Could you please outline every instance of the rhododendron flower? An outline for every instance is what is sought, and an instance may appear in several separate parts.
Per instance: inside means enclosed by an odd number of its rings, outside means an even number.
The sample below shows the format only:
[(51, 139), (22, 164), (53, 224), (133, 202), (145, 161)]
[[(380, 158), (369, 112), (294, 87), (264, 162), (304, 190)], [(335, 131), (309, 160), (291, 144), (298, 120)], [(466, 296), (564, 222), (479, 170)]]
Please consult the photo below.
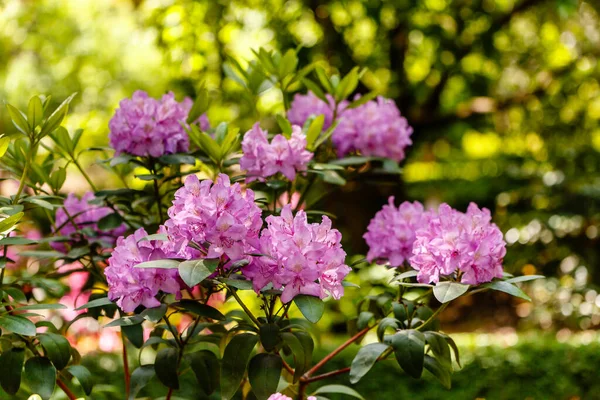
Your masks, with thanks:
[(367, 259), (370, 263), (375, 260), (381, 263), (388, 262), (391, 266), (396, 267), (401, 265), (412, 256), (413, 244), (415, 240), (417, 230), (422, 228), (426, 224), (427, 220), (422, 204), (416, 201), (412, 203), (405, 201), (397, 209), (394, 205), (394, 197), (388, 198), (388, 205), (384, 205), (382, 209), (376, 213), (375, 217), (371, 220), (364, 237), (370, 249), (367, 255)]
[(181, 288), (177, 269), (134, 268), (135, 266), (143, 262), (162, 259), (182, 257), (180, 253), (174, 252), (164, 242), (157, 240), (140, 240), (147, 236), (147, 232), (142, 227), (133, 234), (126, 237), (119, 237), (117, 245), (108, 261), (108, 267), (104, 270), (109, 286), (108, 296), (112, 301), (116, 300), (117, 304), (123, 311), (128, 312), (134, 311), (140, 304), (148, 308), (158, 307), (161, 303), (154, 297), (160, 292), (179, 294)]
[[(293, 400), (293, 399), (287, 396), (280, 393), (274, 393), (276, 394), (272, 394), (267, 400)], [(318, 399), (314, 396), (310, 396), (306, 399), (309, 400), (316, 400)]]
[(491, 216), (488, 209), (479, 209), (476, 204), (471, 203), (466, 213), (462, 213), (445, 204), (440, 205), (437, 213), (428, 213), (429, 220), (425, 227), (417, 231), (413, 251), (413, 255), (410, 261), (412, 266), (419, 271), (417, 278), (422, 283), (438, 282), (441, 276), (447, 276), (456, 272), (461, 278), (462, 283), (474, 285), (490, 281), (494, 278), (502, 278), (502, 263), (506, 250), (502, 233), (498, 227), (491, 222)]
[(240, 260), (245, 257), (245, 253), (257, 244), (259, 232), (262, 226), (261, 210), (254, 202), (254, 192), (248, 188), (244, 193), (238, 183), (231, 185), (229, 177), (224, 174), (220, 174), (214, 183), (210, 180), (199, 181), (197, 176), (191, 175), (186, 178), (184, 186), (177, 191), (172, 206), (168, 209), (169, 220), (165, 223), (166, 231), (175, 251), (185, 253), (196, 258), (200, 256), (199, 252), (190, 248), (190, 244), (203, 248), (207, 258), (217, 258), (225, 254), (232, 261)]
[(308, 163), (313, 158), (313, 153), (306, 150), (307, 143), (306, 138), (299, 126), (292, 126), (292, 133), (290, 139), (286, 139), (283, 135), (279, 134), (274, 137), (269, 144), (267, 137), (267, 132), (261, 129), (257, 122), (251, 130), (246, 133), (242, 142), (243, 157), (240, 160), (240, 168), (247, 171), (247, 183), (256, 180), (264, 181), (266, 177), (281, 173), (289, 180), (293, 180), (297, 172), (305, 171)]
[[(97, 226), (97, 222), (104, 217), (114, 212), (111, 208), (90, 204), (90, 202), (96, 198), (92, 192), (87, 192), (80, 199), (71, 192), (65, 200), (63, 207), (56, 210), (55, 223), (57, 229), (53, 234), (63, 236), (73, 236), (76, 241), (74, 236), (77, 232), (85, 228), (89, 228), (98, 234), (95, 238), (103, 242), (108, 246), (112, 246), (118, 236), (122, 235), (127, 228), (122, 224), (116, 228), (105, 231), (99, 230)], [(51, 242), (51, 245), (54, 249), (65, 252), (66, 248), (63, 242)]]
[(254, 257), (251, 263), (242, 270), (244, 274), (252, 280), (254, 287), (257, 292), (271, 282), (276, 289), (283, 289), (281, 300), (286, 303), (292, 300), (296, 295), (301, 294), (316, 296), (323, 298), (330, 294), (337, 300), (345, 293), (341, 282), (351, 270), (344, 262), (346, 254), (341, 247), (341, 233), (335, 229), (331, 229), (331, 220), (325, 215), (321, 223), (308, 224), (306, 212), (300, 211), (293, 217), (290, 205), (285, 205), (281, 212), (281, 216), (270, 216), (266, 219), (268, 226), (262, 233), (257, 251), (265, 256)]
[(347, 109), (341, 113), (339, 118), (340, 122), (333, 133), (332, 138), (333, 144), (337, 148), (338, 156), (342, 157), (348, 153), (356, 150), (365, 156), (385, 157), (399, 162), (405, 158), (405, 148), (413, 143), (410, 138), (413, 131), (392, 100), (381, 97), (352, 109)]
[(288, 111), (287, 116), (291, 124), (296, 125), (303, 126), (306, 121), (312, 116), (325, 115), (323, 128), (328, 129), (331, 125), (333, 121), (333, 117), (335, 106), (335, 101), (331, 95), (327, 95), (328, 103), (327, 103), (315, 95), (311, 90), (306, 94), (296, 94), (292, 102)]
[[(150, 98), (146, 92), (136, 90), (131, 99), (125, 99), (121, 101), (118, 108), (109, 123), (110, 131), (109, 138), (111, 147), (115, 149), (117, 155), (125, 153), (137, 156), (147, 156), (158, 157), (162, 155), (188, 151), (189, 145), (189, 138), (181, 124), (185, 122), (193, 102), (187, 97), (181, 104), (176, 101), (172, 92), (167, 93), (160, 99)], [(199, 118), (197, 122), (203, 131), (209, 128), (208, 120), (205, 115)]]

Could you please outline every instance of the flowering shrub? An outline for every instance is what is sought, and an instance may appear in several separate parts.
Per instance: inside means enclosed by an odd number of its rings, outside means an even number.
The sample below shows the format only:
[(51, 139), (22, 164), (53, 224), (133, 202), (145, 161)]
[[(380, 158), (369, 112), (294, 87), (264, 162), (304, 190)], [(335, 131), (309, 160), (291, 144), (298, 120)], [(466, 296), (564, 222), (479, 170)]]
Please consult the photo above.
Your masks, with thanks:
[[(477, 291), (496, 290), (528, 298), (514, 283), (537, 277), (510, 277), (501, 272), (506, 243), (488, 211), (472, 204), (464, 214), (445, 204), (427, 211), (419, 202), (404, 202), (396, 208), (393, 197), (374, 217), (363, 236), (371, 249), (365, 258), (345, 253), (342, 235), (328, 216), (312, 208), (324, 187), (345, 184), (363, 171), (400, 174), (397, 163), (403, 159), (413, 131), (392, 101), (370, 94), (353, 96), (361, 74), (356, 68), (344, 77), (330, 76), (317, 64), (299, 69), (295, 51), (281, 54), (260, 50), (246, 70), (234, 63), (227, 68), (253, 97), (267, 82), (283, 95), (285, 114), (276, 115), (269, 130), (278, 132), (270, 138), (261, 120), (242, 136), (235, 120), (210, 128), (205, 115), (212, 101), (208, 91), (199, 89), (196, 101), (177, 102), (171, 92), (158, 101), (139, 91), (122, 101), (110, 123), (109, 141), (116, 157), (102, 161), (107, 169), (123, 174), (135, 167), (135, 177), (146, 184), (141, 188), (98, 188), (83, 166), (78, 145), (83, 131), (69, 133), (62, 125), (71, 97), (51, 113), (45, 97), (33, 96), (26, 113), (7, 105), (17, 131), (0, 137), (1, 162), (6, 174), (19, 181), (14, 192), (0, 199), (0, 245), (3, 251), (0, 276), (2, 344), (0, 386), (9, 394), (35, 393), (48, 400), (57, 386), (72, 400), (79, 390), (91, 395), (93, 388), (90, 372), (82, 365), (72, 335), (76, 322), (86, 319), (121, 331), (126, 398), (133, 399), (154, 375), (164, 386), (167, 400), (180, 388), (180, 374), (194, 372), (203, 397), (216, 393), (225, 400), (238, 396), (263, 400), (314, 399), (335, 392), (362, 399), (353, 388), (336, 384), (312, 388), (310, 384), (347, 372), (351, 383), (357, 383), (375, 363), (393, 356), (406, 373), (418, 379), (426, 369), (448, 388), (451, 374), (459, 360), (456, 345), (440, 328), (436, 316), (454, 299)], [(322, 319), (326, 302), (335, 302), (356, 284), (345, 281), (356, 268), (368, 268), (371, 261), (395, 267), (389, 287), (362, 299), (349, 326), (349, 339), (320, 361), (313, 363), (314, 340), (311, 325)], [(361, 347), (349, 368), (319, 374), (326, 363), (352, 343), (358, 343), (374, 328), (378, 340)], [(93, 190), (80, 198), (63, 194), (68, 164), (78, 169)], [(156, 353), (131, 372), (127, 353), (131, 347)], [(36, 221), (49, 236), (28, 235), (25, 228)], [(21, 258), (35, 258), (37, 270), (22, 267)], [(234, 311), (225, 312), (224, 304), (238, 304)], [(70, 280), (71, 290), (67, 291), (62, 279)], [(307, 95), (295, 93), (305, 87), (310, 90)], [(15, 253), (14, 246), (29, 246)], [(40, 155), (42, 147), (53, 151)]]

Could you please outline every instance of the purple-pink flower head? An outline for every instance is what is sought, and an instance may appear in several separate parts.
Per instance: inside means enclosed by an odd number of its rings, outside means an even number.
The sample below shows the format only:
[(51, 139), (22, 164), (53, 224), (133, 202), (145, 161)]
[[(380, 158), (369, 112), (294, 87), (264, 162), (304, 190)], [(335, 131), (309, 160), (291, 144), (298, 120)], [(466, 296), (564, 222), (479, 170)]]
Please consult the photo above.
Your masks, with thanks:
[(324, 124), (324, 129), (328, 128), (332, 125), (335, 106), (335, 100), (329, 95), (327, 95), (328, 103), (327, 103), (318, 97), (311, 91), (306, 94), (296, 94), (294, 97), (287, 115), (290, 122), (295, 125), (303, 126), (306, 121), (311, 117), (322, 115), (325, 117)]
[(376, 101), (372, 100), (362, 105), (352, 109), (346, 109), (339, 117), (340, 122), (333, 134), (332, 139), (339, 156), (341, 157), (352, 151), (359, 151), (362, 155), (388, 158), (399, 162), (405, 158), (405, 148), (413, 143), (410, 138), (413, 131), (392, 100), (379, 96)]
[(220, 174), (214, 183), (210, 180), (200, 181), (197, 176), (191, 175), (186, 178), (184, 186), (177, 191), (172, 205), (168, 211), (169, 219), (165, 224), (169, 240), (181, 251), (189, 251), (190, 245), (202, 247), (208, 258), (217, 258), (225, 255), (232, 261), (243, 259), (251, 247), (257, 245), (259, 232), (262, 226), (261, 209), (254, 203), (254, 192), (248, 188), (244, 193), (238, 183), (231, 185), (229, 178), (226, 174)]
[(491, 216), (488, 209), (479, 209), (476, 204), (471, 203), (466, 213), (459, 212), (446, 204), (440, 205), (437, 213), (428, 213), (429, 221), (423, 229), (417, 231), (416, 238), (413, 248), (413, 256), (410, 260), (412, 267), (419, 271), (417, 279), (423, 283), (439, 282), (441, 276), (448, 276), (456, 273), (461, 276), (461, 283), (474, 285), (490, 281), (494, 278), (500, 278), (502, 274), (502, 264), (506, 249), (502, 233), (498, 227), (491, 222)]
[(413, 244), (416, 237), (416, 231), (426, 225), (427, 221), (424, 209), (422, 204), (416, 201), (412, 203), (405, 201), (397, 209), (394, 205), (394, 197), (390, 197), (388, 201), (388, 205), (384, 205), (371, 221), (364, 236), (363, 236), (370, 248), (366, 258), (371, 262), (375, 260), (384, 263), (387, 261), (393, 267), (397, 267), (401, 265), (412, 256)]
[(181, 289), (177, 269), (134, 268), (135, 266), (143, 262), (162, 259), (182, 257), (179, 253), (172, 252), (165, 242), (154, 240), (142, 240), (148, 233), (141, 227), (135, 233), (124, 238), (120, 237), (117, 241), (117, 245), (108, 261), (108, 267), (104, 270), (108, 283), (109, 289), (108, 296), (112, 301), (116, 300), (118, 306), (125, 312), (132, 312), (140, 305), (150, 308), (159, 306), (160, 302), (155, 298), (159, 292), (179, 294)]
[(302, 132), (300, 127), (295, 124), (292, 128), (292, 133), (290, 139), (280, 134), (274, 136), (270, 144), (267, 137), (267, 132), (261, 129), (257, 122), (251, 130), (246, 133), (242, 142), (243, 157), (240, 160), (240, 168), (247, 171), (247, 183), (256, 180), (263, 181), (267, 177), (280, 173), (290, 180), (293, 180), (298, 172), (306, 171), (308, 163), (314, 155), (306, 149), (307, 144), (305, 135)]
[[(88, 203), (96, 198), (92, 192), (87, 192), (80, 199), (71, 192), (65, 200), (63, 206), (56, 211), (55, 222), (56, 230), (53, 234), (61, 236), (73, 236), (76, 241), (75, 234), (85, 228), (89, 228), (98, 235), (93, 238), (102, 242), (108, 247), (111, 247), (115, 242), (116, 238), (124, 233), (126, 229), (124, 223), (113, 229), (104, 231), (98, 229), (97, 222), (104, 217), (114, 212), (114, 211), (107, 207), (92, 204)], [(54, 249), (65, 252), (66, 248), (63, 242), (51, 242), (51, 245)]]
[[(187, 99), (180, 103), (176, 101), (172, 92), (167, 93), (160, 99), (150, 98), (146, 92), (136, 90), (131, 99), (123, 99), (109, 123), (110, 131), (109, 138), (110, 144), (115, 150), (117, 155), (124, 153), (137, 156), (148, 156), (157, 157), (167, 154), (186, 152), (189, 147), (189, 138), (181, 124), (185, 122), (192, 105), (191, 99)], [(208, 121), (205, 116), (197, 121), (203, 130), (208, 128)]]
[[(283, 394), (279, 393), (275, 393), (271, 395), (267, 400), (292, 400), (291, 398)], [(318, 399), (314, 396), (310, 396), (306, 399), (309, 400), (316, 400)]]
[(257, 251), (265, 256), (254, 257), (250, 265), (244, 268), (243, 273), (252, 280), (254, 287), (257, 292), (270, 283), (277, 289), (283, 289), (281, 300), (286, 303), (292, 300), (296, 295), (301, 294), (316, 296), (323, 298), (329, 294), (336, 299), (340, 298), (344, 292), (342, 281), (351, 270), (348, 266), (344, 264), (346, 254), (341, 247), (341, 235), (339, 231), (331, 228), (331, 221), (328, 217), (324, 216), (321, 223), (308, 224), (306, 213), (300, 210), (294, 217), (290, 205), (285, 205), (282, 210), (280, 216), (270, 216), (266, 219), (268, 226), (262, 232)]

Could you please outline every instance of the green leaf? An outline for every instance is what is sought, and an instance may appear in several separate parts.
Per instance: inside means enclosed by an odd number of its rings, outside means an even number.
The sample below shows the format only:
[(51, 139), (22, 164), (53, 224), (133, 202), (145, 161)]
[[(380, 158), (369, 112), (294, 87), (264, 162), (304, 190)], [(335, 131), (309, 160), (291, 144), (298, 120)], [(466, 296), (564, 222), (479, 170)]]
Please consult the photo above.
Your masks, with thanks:
[(188, 299), (184, 299), (180, 301), (172, 304), (172, 306), (181, 307), (197, 315), (201, 316), (215, 320), (225, 320), (225, 316), (219, 311), (217, 309), (205, 304), (200, 303), (196, 301)]
[(278, 355), (266, 353), (262, 353), (254, 356), (250, 361), (248, 369), (248, 374), (251, 387), (258, 400), (267, 400), (269, 396), (276, 392), (280, 378), (283, 365), (281, 357)]
[(141, 389), (147, 385), (151, 379), (155, 376), (155, 372), (154, 365), (150, 364), (151, 365), (144, 365), (140, 366), (134, 370), (131, 376), (130, 385), (130, 389), (129, 400), (134, 400)]
[(28, 114), (27, 119), (32, 128), (34, 128), (39, 125), (43, 118), (43, 108), (41, 100), (38, 96), (35, 96), (30, 99), (28, 106)]
[(288, 49), (282, 57), (279, 66), (279, 78), (282, 79), (296, 70), (298, 63), (298, 59), (295, 49)]
[(281, 115), (277, 114), (276, 119), (278, 124), (281, 129), (284, 136), (289, 139), (291, 137), (292, 131), (292, 127), (289, 121)]
[(14, 299), (14, 301), (19, 302), (26, 302), (27, 300), (24, 294), (19, 288), (13, 287), (3, 287), (2, 290), (3, 291), (8, 295)]
[(204, 265), (204, 260), (191, 260), (180, 263), (178, 267), (179, 274), (182, 279), (189, 287), (193, 287), (205, 279), (213, 273)]
[(441, 382), (443, 386), (450, 390), (451, 387), (451, 369), (450, 369), (442, 364), (436, 359), (428, 355), (425, 355), (424, 360), (424, 367), (430, 372)]
[(317, 323), (321, 318), (324, 312), (324, 303), (320, 298), (312, 296), (304, 295), (299, 295), (294, 298), (294, 302), (306, 319), (313, 323)]
[(360, 381), (361, 378), (368, 373), (375, 363), (385, 350), (389, 348), (388, 345), (381, 343), (372, 343), (365, 346), (361, 347), (352, 362), (349, 377), (350, 383), (355, 384)]
[(316, 83), (309, 79), (305, 78), (301, 80), (305, 87), (321, 100), (327, 103), (328, 103), (328, 99), (323, 91)]
[(196, 160), (193, 156), (182, 154), (165, 154), (158, 159), (161, 163), (169, 165), (180, 165), (184, 164), (195, 165)]
[(73, 94), (66, 99), (61, 104), (48, 118), (42, 126), (40, 137), (43, 137), (53, 131), (59, 126), (66, 115), (68, 111), (68, 107), (70, 102), (74, 98), (75, 94)]
[(335, 93), (336, 100), (338, 103), (346, 98), (352, 94), (356, 88), (359, 82), (359, 68), (360, 67), (356, 66), (343, 78), (337, 87)]
[(5, 154), (8, 149), (11, 139), (9, 136), (3, 136), (1, 137), (0, 138), (0, 159)]
[(213, 393), (219, 385), (220, 379), (220, 367), (218, 358), (214, 353), (208, 350), (203, 350), (185, 355), (189, 362), (199, 384), (201, 388), (207, 396)]
[(99, 230), (104, 231), (108, 231), (114, 229), (118, 227), (123, 223), (123, 219), (120, 214), (116, 213), (112, 213), (107, 215), (99, 220), (97, 226)]
[(8, 217), (7, 217), (0, 221), (0, 233), (4, 232), (10, 229), (17, 224), (18, 221), (24, 216), (24, 212), (20, 212)]
[(23, 367), (25, 351), (24, 349), (14, 347), (7, 351), (3, 351), (0, 355), (0, 385), (7, 393), (14, 395), (19, 390), (21, 382), (21, 378)]
[(297, 338), (301, 345), (304, 351), (304, 363), (303, 368), (295, 373), (295, 377), (299, 379), (302, 374), (306, 371), (308, 371), (311, 365), (314, 348), (314, 342), (310, 334), (306, 332), (302, 331), (295, 331), (291, 333)]
[(143, 333), (143, 329), (141, 324), (135, 324), (133, 325), (125, 325), (121, 326), (121, 331), (137, 349), (141, 348), (144, 342)]
[(166, 234), (152, 234), (144, 237), (139, 240), (138, 241), (138, 242), (155, 240), (166, 241), (168, 240), (168, 235)]
[(27, 135), (31, 132), (31, 128), (23, 113), (21, 111), (9, 104), (6, 104), (10, 117), (15, 127), (23, 134)]
[(38, 241), (22, 237), (16, 237), (12, 236), (14, 237), (7, 237), (3, 239), (0, 240), (0, 246), (11, 245), (29, 245), (38, 243)]
[(368, 311), (362, 311), (359, 315), (357, 323), (357, 326), (358, 330), (361, 330), (368, 326), (369, 322), (375, 318), (374, 314), (372, 312)]
[(103, 297), (91, 301), (81, 306), (76, 308), (75, 311), (92, 308), (115, 304), (109, 300), (108, 297)]
[(446, 340), (443, 336), (436, 334), (436, 332), (424, 332), (427, 343), (435, 356), (439, 361), (447, 365), (451, 366), (452, 364), (451, 355), (448, 342)]
[(53, 303), (49, 304), (30, 304), (18, 307), (14, 309), (14, 311), (29, 310), (49, 310), (68, 309), (65, 305), (57, 303)]
[(151, 268), (166, 269), (170, 269), (177, 268), (181, 263), (180, 261), (168, 259), (163, 259), (161, 260), (157, 260), (149, 261), (138, 264), (133, 267), (138, 268)]
[(341, 166), (362, 165), (366, 163), (375, 159), (374, 157), (352, 156), (348, 156), (350, 157), (340, 158), (342, 159), (333, 160), (328, 163)]
[(315, 71), (319, 80), (321, 84), (325, 89), (328, 93), (332, 94), (336, 93), (332, 83), (331, 82), (325, 71), (322, 67), (318, 66), (315, 69)]
[(163, 304), (160, 305), (160, 306), (152, 308), (147, 308), (143, 311), (140, 314), (140, 316), (147, 320), (155, 323), (161, 320), (166, 313), (167, 309), (167, 305)]
[(396, 359), (404, 371), (411, 376), (415, 378), (421, 378), (423, 368), (425, 337), (421, 332), (414, 330), (404, 330), (392, 335), (389, 339), (389, 344), (394, 348)]
[(280, 334), (280, 329), (278, 325), (273, 323), (267, 323), (260, 326), (259, 334), (261, 343), (265, 350), (269, 352), (274, 350), (280, 341), (279, 332)]
[(540, 279), (545, 279), (545, 276), (541, 275), (526, 275), (517, 277), (510, 278), (505, 280), (505, 282), (510, 283), (514, 283), (523, 282)]
[(459, 297), (468, 291), (470, 285), (465, 285), (455, 282), (446, 281), (437, 283), (433, 290), (434, 295), (440, 303), (447, 303)]
[[(377, 335), (379, 340), (382, 341), (385, 335), (385, 332), (387, 328), (392, 328), (396, 330), (398, 329), (401, 321), (395, 318), (387, 317), (388, 318), (383, 318), (379, 323), (377, 327)], [(404, 307), (400, 305), (400, 306), (404, 311)], [(402, 321), (404, 321), (405, 317)]]
[(163, 348), (157, 354), (154, 366), (155, 372), (159, 380), (166, 386), (173, 389), (179, 389), (179, 384), (177, 368), (178, 362), (178, 349), (174, 348)]
[(207, 111), (210, 103), (210, 99), (209, 94), (205, 87), (203, 82), (197, 92), (197, 96), (188, 114), (186, 121), (189, 124), (193, 123), (198, 120), (199, 117)]
[(81, 365), (72, 365), (66, 369), (76, 378), (83, 389), (86, 395), (90, 395), (92, 391), (93, 387), (93, 379), (91, 374), (89, 370), (85, 367)]
[(246, 333), (233, 336), (225, 349), (222, 361), (221, 372), (221, 397), (226, 400), (231, 399), (237, 391), (245, 374), (247, 364), (253, 350), (259, 339), (257, 335)]
[(50, 250), (26, 250), (28, 251), (23, 251), (19, 253), (20, 256), (27, 257), (31, 257), (35, 258), (42, 259), (61, 258), (66, 257), (66, 254), (58, 251)]
[(135, 315), (131, 316), (128, 316), (117, 319), (105, 325), (104, 327), (125, 326), (137, 325), (142, 323), (144, 320), (141, 316)]
[(325, 120), (325, 115), (321, 114), (313, 119), (308, 129), (306, 134), (307, 146), (308, 149), (312, 149), (312, 146), (315, 142), (321, 133), (322, 132)]
[(229, 278), (230, 279), (223, 279), (222, 281), (227, 284), (227, 285), (235, 288), (241, 290), (252, 290), (253, 288), (252, 282), (248, 280), (237, 279), (233, 279)]
[(351, 102), (346, 108), (346, 109), (350, 109), (358, 107), (376, 98), (377, 96), (377, 92), (373, 91), (372, 91)]
[(327, 394), (328, 393), (335, 393), (344, 394), (361, 400), (365, 400), (358, 392), (351, 388), (343, 385), (334, 384), (330, 385), (326, 385), (319, 388), (311, 395), (315, 395), (323, 393)]
[(56, 370), (48, 358), (38, 356), (29, 359), (25, 364), (24, 373), (25, 371), (25, 381), (30, 390), (34, 393), (36, 393), (41, 396), (43, 400), (49, 400), (54, 391), (56, 379)]
[(64, 337), (60, 335), (52, 333), (45, 333), (37, 336), (44, 349), (46, 355), (53, 363), (57, 370), (61, 370), (67, 366), (71, 357), (71, 346), (68, 340)]
[(481, 287), (489, 288), (490, 289), (507, 293), (513, 296), (521, 298), (531, 302), (531, 298), (521, 290), (521, 289), (514, 285), (505, 281), (496, 281), (481, 285)]
[(204, 132), (200, 131), (196, 125), (192, 125), (188, 131), (189, 136), (192, 141), (207, 155), (215, 162), (218, 162), (220, 158), (220, 147), (217, 143), (211, 136)]
[(332, 183), (333, 184), (342, 186), (346, 184), (346, 181), (340, 174), (333, 170), (326, 170), (323, 174), (323, 180), (328, 183)]
[(9, 315), (5, 315), (0, 317), (0, 328), (10, 331), (14, 333), (19, 334), (26, 336), (36, 336), (36, 329), (35, 324), (26, 318), (21, 316)]
[(293, 382), (296, 383), (304, 373), (306, 369), (307, 362), (306, 361), (308, 354), (305, 353), (305, 349), (300, 340), (297, 336), (289, 332), (285, 332), (280, 335), (283, 341), (291, 350), (294, 357), (295, 363)]

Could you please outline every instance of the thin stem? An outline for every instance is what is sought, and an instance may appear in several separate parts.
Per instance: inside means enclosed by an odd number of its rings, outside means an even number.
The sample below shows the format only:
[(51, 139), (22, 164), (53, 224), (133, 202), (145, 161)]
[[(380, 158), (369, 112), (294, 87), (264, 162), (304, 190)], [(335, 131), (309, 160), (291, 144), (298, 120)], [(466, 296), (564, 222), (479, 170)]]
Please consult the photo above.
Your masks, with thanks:
[(302, 376), (305, 380), (310, 377), (323, 366), (329, 361), (346, 348), (353, 343), (364, 336), (372, 327), (366, 327), (357, 333), (330, 353), (308, 371)]
[(427, 325), (440, 313), (446, 308), (449, 303), (444, 303), (422, 324), (416, 328), (416, 330), (420, 330), (424, 328)]
[(130, 378), (128, 358), (126, 342), (125, 334), (124, 336), (122, 329), (121, 331), (122, 345), (122, 353), (124, 372), (125, 387), (126, 395), (127, 399), (129, 397), (130, 389)]
[(324, 379), (339, 375), (350, 371), (351, 367), (346, 367), (341, 369), (329, 372), (312, 377), (306, 379), (302, 381), (304, 384), (308, 384), (314, 382)]
[(175, 340), (180, 348), (184, 347), (180, 337), (179, 336), (177, 330), (175, 329), (174, 328), (168, 319), (168, 317), (164, 315), (163, 319), (168, 327)]
[(31, 163), (32, 158), (34, 157), (33, 144), (30, 145), (32, 146), (28, 152), (26, 159), (19, 186), (12, 203), (13, 205), (18, 203), (18, 201), (23, 190), (24, 190), (25, 182)]
[(77, 397), (67, 386), (60, 378), (57, 378), (56, 383), (57, 381), (57, 384), (67, 396), (70, 400), (75, 400), (78, 398)]
[[(161, 223), (164, 222), (163, 215), (163, 213), (161, 203), (161, 198), (159, 190), (158, 181), (157, 179), (153, 179), (154, 191), (155, 197), (157, 204), (159, 217)], [(153, 173), (155, 173), (154, 170)]]
[(173, 392), (173, 388), (169, 388), (168, 392), (166, 396), (165, 400), (171, 400), (171, 397)]
[(227, 287), (227, 288), (238, 303), (243, 309), (252, 321), (253, 321), (259, 328), (261, 324), (258, 320), (249, 309), (243, 302), (239, 296), (237, 294), (234, 289)]
[(98, 191), (95, 185), (88, 175), (77, 160), (72, 155), (72, 160), (74, 164), (79, 170), (90, 186), (93, 191), (96, 192)]

